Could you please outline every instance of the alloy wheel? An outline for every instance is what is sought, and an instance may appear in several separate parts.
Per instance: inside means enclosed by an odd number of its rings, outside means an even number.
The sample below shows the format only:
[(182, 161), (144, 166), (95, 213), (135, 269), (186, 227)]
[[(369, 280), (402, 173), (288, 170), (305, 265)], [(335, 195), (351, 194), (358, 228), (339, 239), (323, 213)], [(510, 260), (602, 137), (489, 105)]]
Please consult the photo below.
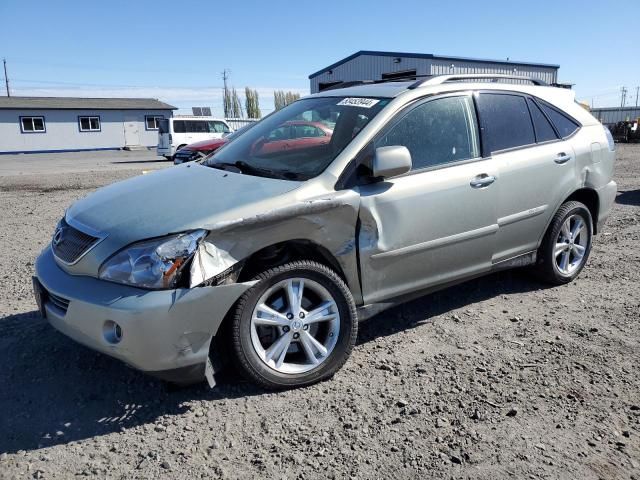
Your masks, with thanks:
[(570, 215), (564, 222), (558, 234), (555, 245), (554, 254), (557, 269), (561, 275), (567, 276), (571, 275), (580, 268), (585, 258), (589, 240), (589, 233), (585, 220), (579, 215)]
[(289, 278), (272, 286), (261, 296), (253, 310), (251, 320), (251, 340), (253, 348), (262, 362), (279, 373), (292, 374), (305, 373), (323, 364), (329, 357), (337, 342), (340, 329), (340, 317), (336, 302), (328, 290), (317, 282), (306, 278)]

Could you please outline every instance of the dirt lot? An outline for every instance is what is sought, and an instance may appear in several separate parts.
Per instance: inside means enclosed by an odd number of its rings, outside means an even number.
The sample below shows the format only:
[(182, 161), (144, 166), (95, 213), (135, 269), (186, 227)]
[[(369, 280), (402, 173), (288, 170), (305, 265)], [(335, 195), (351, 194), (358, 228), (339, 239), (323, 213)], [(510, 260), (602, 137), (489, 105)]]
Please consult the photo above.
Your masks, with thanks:
[(48, 241), (55, 224), (72, 201), (103, 184), (140, 173), (140, 169), (40, 175), (0, 176), (0, 252), (0, 431), (0, 478), (71, 478), (90, 475), (102, 478), (405, 478), (410, 477), (494, 479), (503, 478), (640, 479), (640, 146), (620, 145), (616, 173), (620, 191), (614, 212), (602, 234), (597, 237), (588, 266), (574, 284), (550, 289), (518, 271), (500, 273), (461, 285), (385, 312), (361, 326), (358, 344), (349, 362), (332, 380), (309, 388), (268, 394), (230, 375), (214, 391), (200, 386), (175, 392), (109, 358), (79, 346), (52, 329), (36, 314), (30, 283), (34, 259)]

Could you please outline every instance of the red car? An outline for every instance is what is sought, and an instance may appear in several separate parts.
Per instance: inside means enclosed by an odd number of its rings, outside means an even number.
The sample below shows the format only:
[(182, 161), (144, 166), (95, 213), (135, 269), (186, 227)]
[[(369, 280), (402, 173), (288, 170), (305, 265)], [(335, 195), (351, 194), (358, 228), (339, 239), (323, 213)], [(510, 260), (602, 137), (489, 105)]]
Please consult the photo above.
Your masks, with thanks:
[(208, 155), (216, 150), (229, 141), (227, 136), (223, 138), (215, 138), (197, 142), (187, 145), (176, 152), (174, 156), (174, 164), (179, 164), (199, 159)]
[(186, 146), (177, 151), (174, 156), (174, 164), (179, 164), (200, 159), (205, 157), (214, 152), (225, 144), (231, 141), (258, 122), (253, 122), (241, 127), (230, 134), (222, 138), (214, 138), (193, 143)]
[(266, 136), (256, 142), (252, 150), (252, 154), (261, 155), (310, 148), (327, 144), (330, 142), (333, 130), (323, 123), (317, 122), (295, 121), (285, 123), (271, 132)]

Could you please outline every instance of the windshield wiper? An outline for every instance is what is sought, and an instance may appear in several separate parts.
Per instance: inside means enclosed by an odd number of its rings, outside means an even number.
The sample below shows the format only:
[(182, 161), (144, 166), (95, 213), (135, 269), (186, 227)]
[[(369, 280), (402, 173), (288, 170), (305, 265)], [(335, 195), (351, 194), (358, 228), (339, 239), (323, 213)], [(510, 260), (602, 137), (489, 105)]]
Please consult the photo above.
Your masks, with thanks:
[(209, 165), (214, 168), (219, 168), (225, 170), (229, 167), (233, 167), (243, 173), (253, 174), (259, 176), (263, 176), (280, 179), (297, 180), (297, 175), (291, 172), (285, 172), (264, 168), (254, 166), (242, 160), (239, 160), (233, 163), (220, 162)]

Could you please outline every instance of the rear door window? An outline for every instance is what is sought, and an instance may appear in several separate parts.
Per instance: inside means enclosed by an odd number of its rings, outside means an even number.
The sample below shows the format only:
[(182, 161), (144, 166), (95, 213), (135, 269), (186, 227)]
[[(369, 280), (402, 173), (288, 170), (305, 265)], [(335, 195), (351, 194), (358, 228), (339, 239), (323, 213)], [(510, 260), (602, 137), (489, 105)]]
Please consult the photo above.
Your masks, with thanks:
[(558, 138), (551, 124), (534, 101), (531, 98), (527, 99), (535, 129), (536, 139), (538, 143), (555, 140)]
[(412, 161), (412, 171), (479, 157), (477, 129), (472, 99), (467, 96), (460, 96), (437, 99), (420, 104), (407, 113), (375, 142), (375, 147), (390, 146), (406, 146), (411, 153)]
[(484, 144), (487, 154), (503, 150), (531, 145), (536, 143), (533, 126), (526, 100), (523, 96), (508, 94), (481, 93), (477, 101)]
[(539, 102), (542, 109), (547, 115), (555, 126), (561, 137), (565, 138), (573, 134), (579, 127), (579, 125), (571, 119), (554, 108), (544, 102)]

